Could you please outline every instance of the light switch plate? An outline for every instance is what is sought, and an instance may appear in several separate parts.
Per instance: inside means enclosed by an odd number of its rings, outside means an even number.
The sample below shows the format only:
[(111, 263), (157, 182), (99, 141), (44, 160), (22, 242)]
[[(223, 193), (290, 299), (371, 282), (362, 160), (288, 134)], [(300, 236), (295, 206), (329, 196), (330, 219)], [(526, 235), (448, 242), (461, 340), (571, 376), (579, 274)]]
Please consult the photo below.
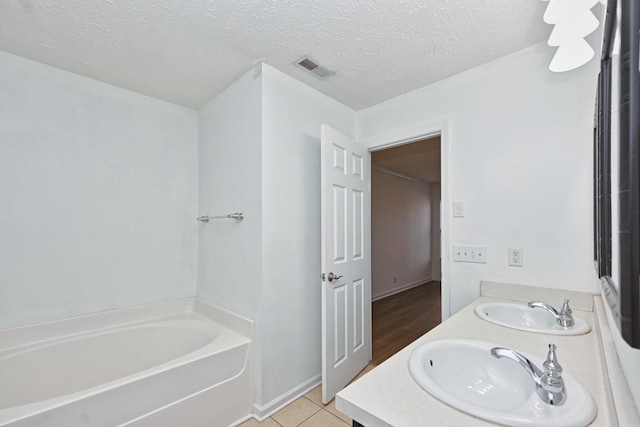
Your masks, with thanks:
[(453, 217), (459, 218), (460, 217), (464, 217), (464, 202), (462, 201), (454, 201), (453, 204)]
[(454, 252), (453, 257), (454, 262), (459, 262), (480, 263), (487, 264), (487, 250), (486, 246), (478, 245), (453, 245)]

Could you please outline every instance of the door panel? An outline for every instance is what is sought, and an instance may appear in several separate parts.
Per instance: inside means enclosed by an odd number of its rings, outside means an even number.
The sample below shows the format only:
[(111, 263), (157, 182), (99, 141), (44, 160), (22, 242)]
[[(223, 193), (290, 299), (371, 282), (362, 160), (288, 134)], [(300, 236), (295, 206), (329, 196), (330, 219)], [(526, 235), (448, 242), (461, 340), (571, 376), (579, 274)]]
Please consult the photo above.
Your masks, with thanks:
[(338, 264), (346, 261), (347, 227), (347, 193), (346, 188), (337, 185), (333, 185), (334, 205), (333, 219), (334, 248), (333, 255), (334, 263)]
[(352, 260), (359, 260), (363, 258), (364, 254), (364, 242), (363, 238), (364, 234), (364, 192), (357, 190), (352, 190), (353, 218), (353, 245)]
[(333, 302), (334, 306), (333, 310), (334, 314), (334, 352), (333, 367), (335, 368), (346, 359), (348, 345), (347, 320), (347, 292), (346, 285), (333, 288)]
[(359, 350), (364, 344), (364, 332), (365, 328), (364, 309), (364, 280), (358, 280), (354, 281), (353, 290), (353, 310), (354, 318), (353, 322), (354, 330), (354, 352)]

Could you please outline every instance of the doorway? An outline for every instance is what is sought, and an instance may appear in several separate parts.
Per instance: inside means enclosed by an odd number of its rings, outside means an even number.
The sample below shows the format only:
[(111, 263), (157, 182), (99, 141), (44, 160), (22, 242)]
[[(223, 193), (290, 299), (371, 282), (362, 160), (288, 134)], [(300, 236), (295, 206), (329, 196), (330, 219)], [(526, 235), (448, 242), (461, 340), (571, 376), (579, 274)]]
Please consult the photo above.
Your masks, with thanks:
[(373, 364), (379, 364), (439, 324), (442, 319), (441, 266), (441, 142), (439, 134), (371, 153), (371, 189), (372, 355)]

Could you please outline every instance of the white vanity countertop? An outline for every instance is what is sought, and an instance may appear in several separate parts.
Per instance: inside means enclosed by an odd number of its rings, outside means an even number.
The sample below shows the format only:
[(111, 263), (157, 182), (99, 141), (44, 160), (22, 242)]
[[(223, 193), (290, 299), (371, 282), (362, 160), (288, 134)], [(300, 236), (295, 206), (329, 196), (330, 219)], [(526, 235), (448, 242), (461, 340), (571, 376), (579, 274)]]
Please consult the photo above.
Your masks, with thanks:
[(482, 297), (477, 300), (402, 350), (338, 393), (336, 399), (336, 408), (367, 427), (389, 426), (396, 427), (455, 426), (491, 426), (495, 424), (474, 417), (451, 407), (433, 397), (419, 386), (411, 377), (408, 368), (408, 360), (414, 348), (425, 342), (447, 338), (469, 339), (489, 342), (545, 359), (549, 343), (557, 344), (558, 360), (566, 373), (570, 373), (588, 389), (596, 402), (598, 413), (591, 426), (617, 426), (616, 418), (609, 409), (607, 383), (605, 383), (601, 346), (594, 311), (579, 311), (573, 306), (574, 315), (582, 318), (591, 325), (592, 331), (585, 335), (573, 336), (562, 336), (525, 332), (496, 325), (478, 318), (474, 312), (475, 306), (482, 303), (505, 300), (489, 297)]

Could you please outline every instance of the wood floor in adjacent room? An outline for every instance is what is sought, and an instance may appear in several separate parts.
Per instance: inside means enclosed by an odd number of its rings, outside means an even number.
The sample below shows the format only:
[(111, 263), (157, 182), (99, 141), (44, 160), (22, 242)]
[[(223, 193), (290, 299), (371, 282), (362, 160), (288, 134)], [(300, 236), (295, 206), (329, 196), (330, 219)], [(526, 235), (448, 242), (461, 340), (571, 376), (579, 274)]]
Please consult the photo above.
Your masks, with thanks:
[(441, 323), (441, 283), (437, 281), (430, 282), (373, 302), (372, 307), (372, 339), (373, 365), (379, 364), (433, 328)]

